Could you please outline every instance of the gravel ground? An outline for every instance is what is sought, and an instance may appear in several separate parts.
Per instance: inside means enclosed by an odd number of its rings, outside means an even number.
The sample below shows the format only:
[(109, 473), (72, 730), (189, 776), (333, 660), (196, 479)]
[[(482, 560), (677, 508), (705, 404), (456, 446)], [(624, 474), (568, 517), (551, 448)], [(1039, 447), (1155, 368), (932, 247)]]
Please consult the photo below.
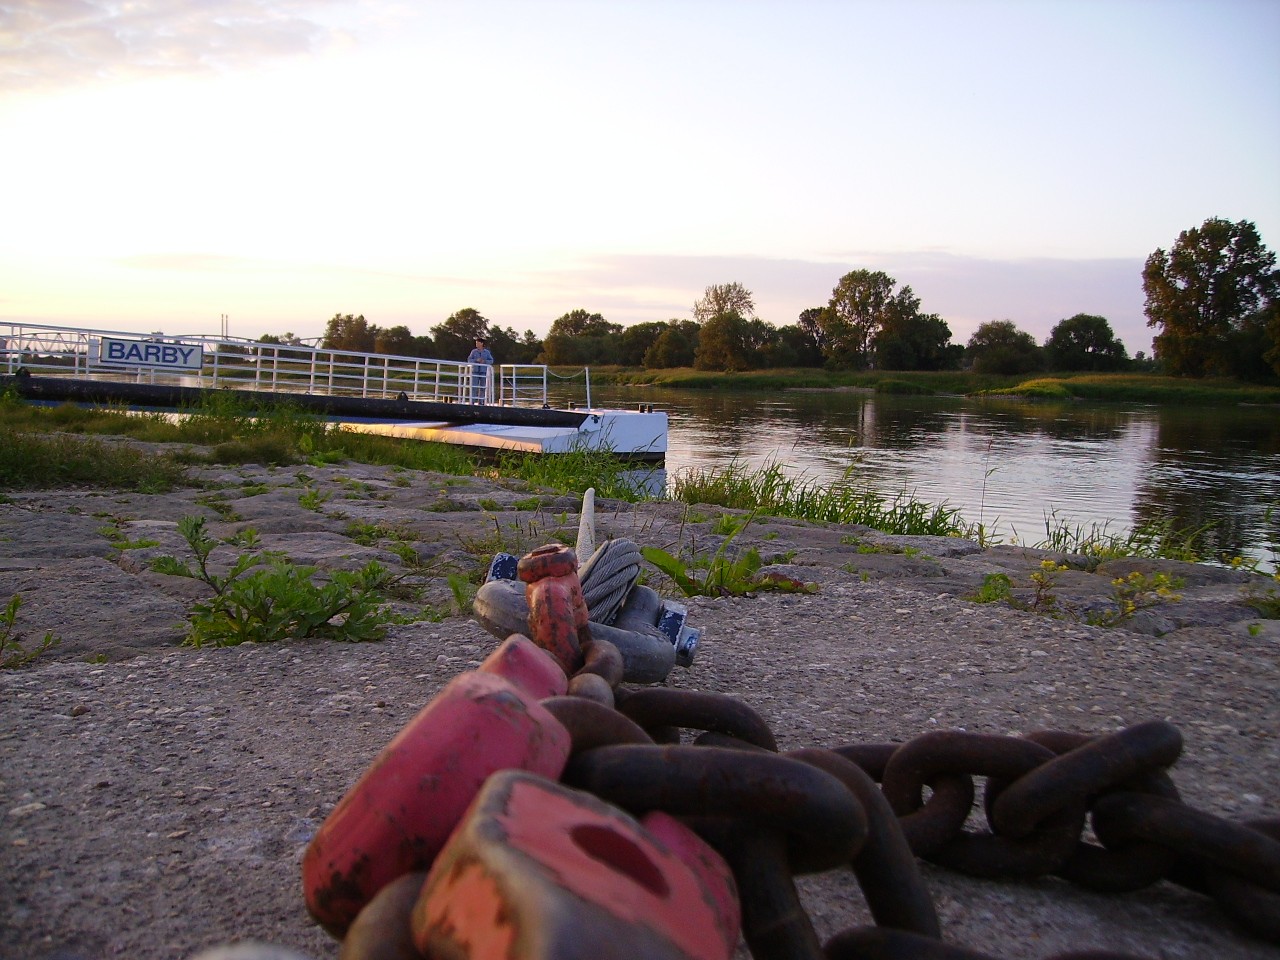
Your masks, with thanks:
[[(0, 672), (0, 956), (68, 960), (186, 958), (211, 945), (253, 939), (291, 948), (318, 960), (337, 956), (337, 944), (309, 920), (300, 892), (299, 863), (304, 846), (327, 814), (377, 753), (444, 683), (480, 661), (498, 642), (466, 618), (394, 627), (386, 641), (356, 646), (310, 642), (198, 651), (155, 642), (143, 653), (128, 649), (129, 621), (115, 621), (109, 641), (135, 655), (100, 663), (43, 658), (24, 670)], [(707, 630), (693, 667), (673, 671), (668, 686), (730, 693), (754, 707), (772, 726), (782, 748), (902, 740), (948, 727), (1008, 735), (1049, 727), (1097, 734), (1149, 719), (1167, 719), (1183, 731), (1186, 747), (1172, 774), (1188, 804), (1234, 820), (1280, 814), (1280, 720), (1275, 629), (1242, 622), (1181, 629), (1161, 636), (1081, 625), (998, 606), (974, 604), (937, 590), (930, 579), (856, 577), (816, 565), (819, 594), (689, 601), (691, 622)], [(1123, 896), (1096, 895), (1052, 879), (1023, 882), (981, 881), (925, 866), (947, 941), (1008, 958), (1039, 958), (1070, 949), (1111, 948), (1150, 958), (1280, 958), (1280, 949), (1242, 934), (1209, 900), (1167, 883)], [(870, 920), (851, 872), (841, 870), (799, 880), (805, 903), (821, 936)], [(31, 609), (33, 617), (91, 617), (66, 583), (62, 611)], [(14, 547), (0, 573), (26, 576), (62, 562), (48, 556), (24, 568)], [(17, 502), (24, 524), (38, 513), (62, 516), (47, 500)], [(36, 537), (25, 555), (40, 553)]]

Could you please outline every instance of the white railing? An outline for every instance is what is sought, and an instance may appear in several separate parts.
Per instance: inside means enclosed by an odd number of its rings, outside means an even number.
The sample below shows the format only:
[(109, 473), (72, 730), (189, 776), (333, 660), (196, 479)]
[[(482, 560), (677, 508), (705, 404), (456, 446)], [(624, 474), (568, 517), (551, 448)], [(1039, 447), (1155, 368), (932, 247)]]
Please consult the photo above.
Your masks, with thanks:
[[(12, 374), (23, 368), (35, 376), (62, 376), (129, 382), (380, 398), (406, 397), (410, 400), (547, 407), (547, 367), (539, 365), (502, 365), (494, 378), (494, 368), (462, 362), (259, 342), (235, 338), (192, 335), (147, 334), (0, 321), (0, 371)], [(187, 359), (187, 366), (166, 362), (169, 356)]]

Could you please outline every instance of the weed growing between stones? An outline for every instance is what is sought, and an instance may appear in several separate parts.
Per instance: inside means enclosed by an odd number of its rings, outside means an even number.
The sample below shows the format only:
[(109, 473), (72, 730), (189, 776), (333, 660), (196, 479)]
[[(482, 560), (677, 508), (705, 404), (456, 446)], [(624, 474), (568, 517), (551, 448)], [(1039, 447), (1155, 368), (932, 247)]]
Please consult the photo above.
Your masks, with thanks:
[(1058, 615), (1058, 599), (1053, 593), (1058, 574), (1070, 568), (1053, 560), (1045, 559), (1041, 563), (1039, 568), (1029, 576), (1032, 586), (1032, 597), (1025, 607), (1033, 612), (1054, 616)]
[[(1084, 618), (1084, 622), (1097, 626), (1114, 627), (1131, 620), (1137, 612), (1168, 602), (1175, 602), (1183, 598), (1176, 591), (1184, 585), (1184, 578), (1172, 577), (1164, 573), (1147, 574), (1136, 571), (1111, 581), (1114, 609), (1090, 612)], [(986, 575), (980, 588), (965, 599), (979, 603), (1006, 603), (1013, 607), (1057, 618), (1076, 618), (1060, 605), (1054, 591), (1057, 575), (1070, 568), (1047, 558), (1030, 576), (1032, 592), (1030, 600), (1020, 600), (1013, 595), (1013, 582), (1006, 573), (992, 573)]]
[(17, 669), (28, 665), (42, 654), (61, 642), (50, 630), (30, 651), (24, 647), (21, 636), (16, 629), (17, 612), (23, 602), (20, 594), (13, 594), (0, 616), (0, 669)]
[(855, 468), (851, 466), (840, 481), (830, 483), (811, 478), (792, 478), (783, 464), (774, 462), (754, 469), (738, 464), (709, 469), (683, 471), (672, 480), (672, 498), (688, 503), (703, 503), (752, 511), (760, 515), (781, 516), (830, 523), (862, 524), (890, 534), (960, 536), (968, 535), (969, 529), (956, 510), (919, 501), (903, 492), (890, 499), (856, 481)]
[[(478, 585), (487, 571), (493, 556), (500, 552), (522, 556), (537, 547), (553, 542), (572, 544), (576, 541), (576, 531), (568, 528), (568, 514), (562, 513), (552, 516), (540, 513), (525, 520), (517, 519), (503, 524), (496, 515), (489, 513), (488, 518), (492, 523), (492, 533), (485, 529), (473, 535), (459, 534), (458, 538), (463, 551), (475, 559), (476, 566), (470, 579)], [(581, 563), (587, 558), (579, 558)]]
[(1010, 602), (1012, 594), (1012, 582), (1010, 577), (1003, 573), (992, 573), (984, 576), (982, 585), (976, 593), (966, 598), (972, 601), (983, 604), (998, 602)]
[(642, 557), (667, 576), (685, 596), (738, 596), (765, 590), (799, 593), (817, 592), (817, 585), (774, 574), (760, 574), (763, 561), (758, 550), (752, 547), (734, 554), (730, 549), (731, 544), (755, 520), (753, 514), (744, 518), (721, 515), (715, 529), (730, 531), (716, 551), (708, 556), (699, 555), (694, 542), (689, 552), (692, 559), (688, 561), (659, 548), (646, 546), (641, 548)]
[(299, 505), (304, 509), (312, 511), (319, 512), (324, 503), (330, 499), (330, 494), (326, 492), (322, 492), (313, 488), (307, 488), (298, 498)]
[(209, 560), (215, 548), (232, 542), (213, 538), (205, 532), (205, 518), (189, 516), (179, 521), (178, 528), (193, 553), (194, 562), (184, 562), (168, 555), (155, 558), (150, 565), (156, 572), (199, 580), (213, 589), (213, 598), (194, 605), (184, 643), (198, 648), (206, 644), (222, 646), (319, 637), (352, 642), (382, 639), (386, 624), (396, 620), (385, 604), (385, 592), (398, 578), (384, 566), (372, 560), (358, 571), (332, 570), (326, 582), (315, 582), (316, 567), (291, 563), (278, 554), (268, 552), (239, 554), (225, 574), (214, 573)]
[(1263, 589), (1252, 583), (1247, 587), (1244, 596), (1244, 602), (1258, 612), (1259, 616), (1265, 619), (1280, 619), (1280, 570), (1270, 577), (1277, 586), (1269, 586)]
[(1186, 584), (1183, 578), (1171, 577), (1164, 573), (1146, 574), (1135, 571), (1126, 576), (1112, 579), (1112, 596), (1116, 606), (1115, 610), (1093, 615), (1088, 620), (1092, 625), (1113, 626), (1131, 619), (1138, 611), (1150, 608), (1165, 602), (1173, 602), (1181, 599), (1181, 594), (1174, 592)]
[(1210, 524), (1188, 530), (1180, 529), (1170, 519), (1159, 519), (1138, 523), (1133, 529), (1123, 533), (1114, 533), (1109, 528), (1109, 523), (1092, 524), (1088, 527), (1066, 523), (1054, 511), (1045, 517), (1045, 539), (1037, 544), (1038, 548), (1081, 555), (1088, 558), (1095, 566), (1105, 560), (1128, 557), (1163, 558), (1195, 563), (1204, 560), (1208, 552), (1205, 545), (1213, 530)]
[(455, 573), (447, 574), (446, 580), (459, 613), (465, 613), (471, 609), (478, 589), (477, 585), (460, 575)]

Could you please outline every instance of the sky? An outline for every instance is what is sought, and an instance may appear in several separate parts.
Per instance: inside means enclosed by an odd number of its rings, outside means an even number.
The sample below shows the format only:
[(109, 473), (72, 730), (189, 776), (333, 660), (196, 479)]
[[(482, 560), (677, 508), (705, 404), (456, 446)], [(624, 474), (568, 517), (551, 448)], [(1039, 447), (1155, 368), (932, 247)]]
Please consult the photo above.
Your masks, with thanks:
[(826, 304), (841, 276), (854, 269), (884, 270), (965, 342), (981, 322), (1006, 319), (1043, 340), (1058, 321), (1078, 313), (1104, 315), (1132, 353), (1151, 350), (1140, 279), (1145, 258), (1210, 217), (1253, 221), (1268, 248), (1280, 249), (1280, 2), (1271, 0), (216, 0), (0, 0), (0, 320), (142, 332), (218, 333), (320, 336), (335, 313), (424, 334), (462, 307), (476, 308), (496, 326), (544, 336), (555, 318), (580, 307), (621, 325), (688, 318), (707, 285), (738, 282), (753, 292), (759, 317), (777, 326), (794, 323), (802, 309)]

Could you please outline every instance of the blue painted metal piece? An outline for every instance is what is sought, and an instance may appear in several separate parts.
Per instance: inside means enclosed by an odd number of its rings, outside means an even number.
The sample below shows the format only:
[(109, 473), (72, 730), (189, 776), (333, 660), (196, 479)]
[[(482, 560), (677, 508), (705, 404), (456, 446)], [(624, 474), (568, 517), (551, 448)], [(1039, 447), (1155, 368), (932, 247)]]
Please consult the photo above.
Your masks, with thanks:
[(486, 582), (494, 580), (516, 580), (519, 558), (509, 553), (497, 553), (491, 562), (486, 578)]

